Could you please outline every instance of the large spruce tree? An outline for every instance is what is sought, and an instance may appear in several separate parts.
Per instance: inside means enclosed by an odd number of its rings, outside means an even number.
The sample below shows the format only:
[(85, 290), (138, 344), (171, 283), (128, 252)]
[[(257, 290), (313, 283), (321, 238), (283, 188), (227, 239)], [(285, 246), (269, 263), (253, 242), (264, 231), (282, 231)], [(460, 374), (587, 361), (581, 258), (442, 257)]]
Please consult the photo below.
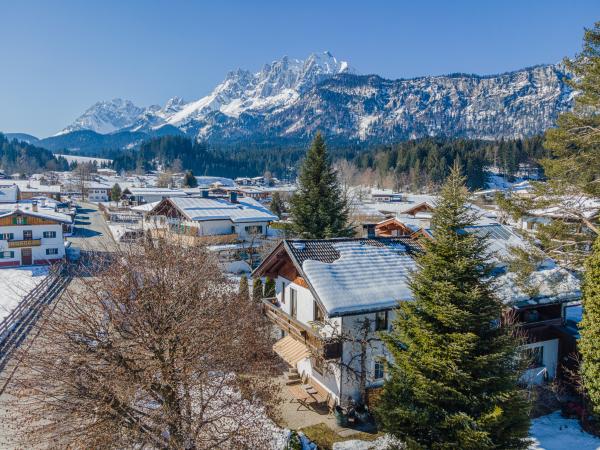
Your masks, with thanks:
[(578, 346), (583, 358), (581, 366), (581, 374), (586, 392), (591, 402), (593, 411), (596, 416), (600, 416), (600, 238), (596, 238), (592, 255), (587, 260), (585, 266), (583, 290), (583, 318), (580, 333), (581, 337)]
[(521, 367), (517, 341), (509, 325), (498, 325), (504, 309), (501, 301), (495, 297), (489, 279), (491, 267), (488, 263), (487, 244), (485, 238), (463, 231), (477, 219), (466, 205), (469, 195), (459, 168), (455, 166), (442, 189), (432, 220), (433, 239), (424, 241), (424, 252), (418, 259), (418, 269), (411, 278), (410, 285), (415, 300), (400, 303), (392, 333), (382, 336), (395, 361), (389, 367), (389, 373), (377, 411), (382, 428), (415, 448), (434, 449), (519, 449), (528, 447), (528, 404), (517, 384)]
[(291, 217), (293, 221), (293, 231), (299, 236), (312, 239), (339, 237), (348, 237), (353, 235), (353, 229), (349, 224), (349, 211), (348, 204), (345, 194), (340, 187), (335, 170), (332, 167), (322, 135), (318, 132), (308, 152), (301, 168), (298, 180), (299, 188), (291, 200)]

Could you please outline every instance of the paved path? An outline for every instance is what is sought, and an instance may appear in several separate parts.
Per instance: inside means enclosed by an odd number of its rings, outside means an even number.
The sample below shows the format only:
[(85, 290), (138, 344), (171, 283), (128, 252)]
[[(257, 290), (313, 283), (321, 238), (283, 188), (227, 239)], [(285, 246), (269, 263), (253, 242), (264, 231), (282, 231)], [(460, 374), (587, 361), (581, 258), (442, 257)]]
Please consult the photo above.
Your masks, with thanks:
[(67, 239), (72, 243), (72, 245), (79, 248), (84, 251), (98, 251), (102, 252), (109, 251), (114, 248), (115, 244), (107, 224), (97, 206), (93, 204), (80, 202), (77, 210), (77, 214), (75, 218), (75, 227), (73, 235)]

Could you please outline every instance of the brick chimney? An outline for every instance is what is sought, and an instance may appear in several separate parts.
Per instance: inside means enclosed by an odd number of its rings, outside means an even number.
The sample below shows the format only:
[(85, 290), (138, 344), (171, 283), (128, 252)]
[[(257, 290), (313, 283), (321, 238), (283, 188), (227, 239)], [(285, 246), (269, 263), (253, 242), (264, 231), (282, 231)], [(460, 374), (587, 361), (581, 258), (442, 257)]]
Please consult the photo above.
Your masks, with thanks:
[(38, 205), (37, 201), (33, 201), (32, 204), (32, 210), (33, 212), (37, 212), (38, 210)]

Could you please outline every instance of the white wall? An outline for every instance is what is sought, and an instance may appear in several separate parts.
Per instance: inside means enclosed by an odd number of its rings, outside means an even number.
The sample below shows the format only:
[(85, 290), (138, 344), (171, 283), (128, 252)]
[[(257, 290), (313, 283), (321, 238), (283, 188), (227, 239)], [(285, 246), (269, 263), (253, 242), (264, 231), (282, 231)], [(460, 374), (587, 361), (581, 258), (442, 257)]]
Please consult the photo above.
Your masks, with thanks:
[(543, 366), (527, 370), (520, 379), (527, 384), (542, 384), (546, 377), (545, 371), (547, 371), (547, 379), (553, 379), (556, 375), (558, 360), (558, 351), (559, 339), (553, 339), (551, 340), (538, 342), (525, 345), (520, 348), (524, 350), (536, 347), (543, 347)]
[[(37, 260), (56, 259), (65, 257), (64, 239), (61, 224), (55, 224), (53, 225), (32, 225), (6, 226), (0, 227), (0, 233), (14, 233), (14, 240), (23, 240), (23, 230), (32, 230), (32, 239), (41, 239), (41, 245), (32, 247), (32, 263)], [(14, 258), (4, 258), (0, 259), (0, 263), (16, 262), (21, 263), (21, 248), (9, 248), (7, 240), (0, 240), (0, 251), (14, 251)], [(43, 231), (52, 231), (56, 232), (56, 238), (43, 238)], [(58, 253), (54, 255), (46, 255), (46, 248), (58, 248)]]

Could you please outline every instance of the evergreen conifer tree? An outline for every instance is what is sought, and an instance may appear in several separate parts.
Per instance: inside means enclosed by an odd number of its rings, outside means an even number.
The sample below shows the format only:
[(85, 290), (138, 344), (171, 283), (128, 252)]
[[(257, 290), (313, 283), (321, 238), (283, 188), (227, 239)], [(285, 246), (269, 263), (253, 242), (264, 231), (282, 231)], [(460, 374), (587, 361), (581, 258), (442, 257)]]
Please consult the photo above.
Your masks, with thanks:
[(353, 235), (353, 229), (349, 224), (349, 210), (347, 200), (340, 187), (335, 170), (331, 166), (323, 137), (318, 133), (307, 153), (306, 158), (301, 168), (298, 180), (298, 189), (291, 200), (291, 214), (294, 232), (299, 236), (306, 238), (315, 239), (338, 237), (349, 237)]
[(115, 202), (118, 202), (121, 198), (122, 192), (119, 184), (117, 183), (115, 183), (111, 189), (111, 200)]
[(583, 295), (583, 319), (580, 325), (580, 339), (578, 343), (578, 348), (582, 356), (581, 374), (587, 395), (591, 402), (593, 411), (596, 416), (600, 416), (600, 237), (597, 237), (594, 244), (593, 252), (586, 262), (584, 274)]
[(265, 281), (264, 290), (264, 297), (267, 298), (272, 298), (276, 296), (276, 289), (274, 280), (271, 278), (267, 277)]
[(281, 219), (282, 215), (283, 214), (285, 210), (285, 206), (283, 201), (279, 192), (274, 192), (272, 196), (272, 198), (270, 206), (270, 210)]
[(253, 279), (252, 293), (252, 297), (254, 301), (261, 301), (264, 297), (263, 286), (262, 279), (258, 278)]
[(528, 405), (518, 385), (522, 358), (518, 357), (518, 342), (509, 325), (498, 326), (504, 306), (494, 295), (488, 279), (490, 270), (486, 240), (476, 234), (464, 232), (465, 227), (473, 225), (476, 218), (466, 205), (468, 193), (456, 164), (443, 187), (432, 220), (433, 239), (424, 241), (425, 252), (418, 257), (418, 269), (411, 278), (410, 285), (415, 300), (400, 303), (392, 332), (382, 336), (395, 362), (389, 365), (389, 377), (386, 381), (377, 412), (382, 428), (415, 448), (432, 449), (523, 449), (528, 447)]
[(191, 171), (187, 171), (185, 175), (184, 174), (183, 185), (184, 187), (193, 188), (197, 187), (198, 185), (197, 179), (195, 177), (192, 171), (190, 170)]

